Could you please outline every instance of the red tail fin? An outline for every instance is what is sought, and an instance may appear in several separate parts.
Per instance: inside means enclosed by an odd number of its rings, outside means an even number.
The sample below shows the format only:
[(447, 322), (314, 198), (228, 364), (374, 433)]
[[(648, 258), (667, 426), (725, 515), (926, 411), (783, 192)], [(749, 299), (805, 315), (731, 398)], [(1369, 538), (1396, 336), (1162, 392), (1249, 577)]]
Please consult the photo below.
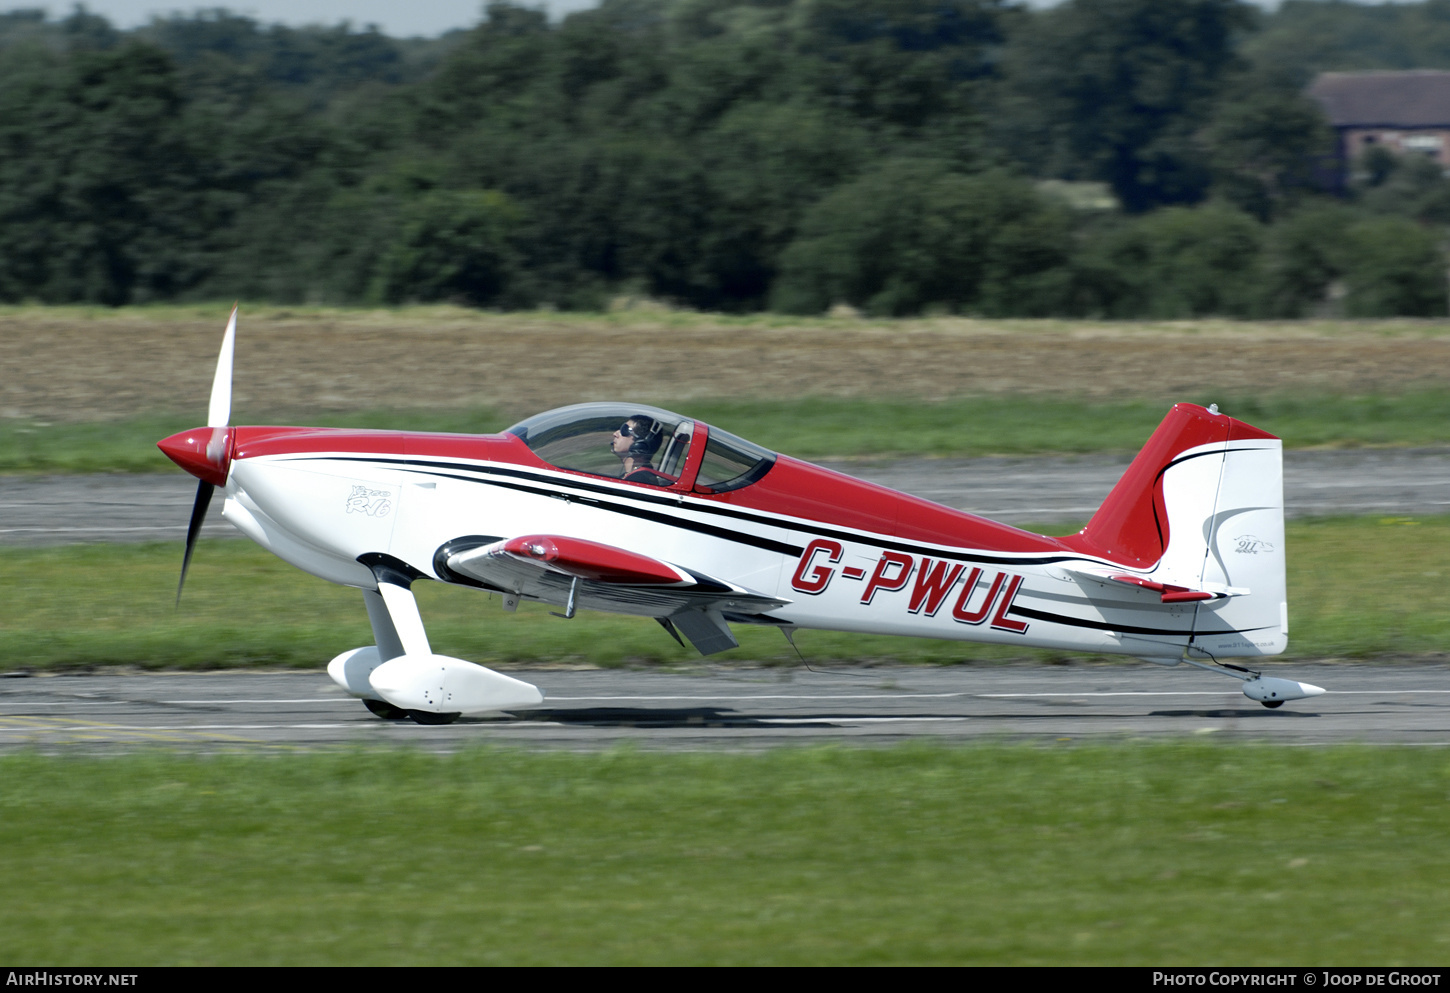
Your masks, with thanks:
[(1062, 540), (1082, 552), (1136, 568), (1148, 568), (1160, 559), (1169, 542), (1169, 522), (1162, 486), (1163, 472), (1183, 453), (1201, 446), (1247, 438), (1270, 438), (1274, 436), (1232, 418), (1195, 405), (1182, 403), (1175, 405), (1144, 446), (1084, 530)]

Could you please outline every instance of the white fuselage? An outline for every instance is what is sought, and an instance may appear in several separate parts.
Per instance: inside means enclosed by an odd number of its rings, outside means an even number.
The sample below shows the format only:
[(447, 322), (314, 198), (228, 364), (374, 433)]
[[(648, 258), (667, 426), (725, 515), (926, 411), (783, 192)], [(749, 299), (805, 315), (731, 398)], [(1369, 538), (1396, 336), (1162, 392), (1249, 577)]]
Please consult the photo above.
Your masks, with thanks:
[[(446, 581), (434, 563), (440, 547), (464, 537), (502, 538), (535, 532), (569, 536), (626, 548), (788, 603), (766, 619), (783, 626), (974, 641), (1091, 652), (1120, 653), (1167, 661), (1181, 656), (1190, 641), (1218, 655), (1272, 655), (1284, 649), (1288, 621), (1248, 629), (1235, 618), (1236, 599), (1165, 605), (1157, 593), (1090, 576), (1113, 566), (1103, 560), (1057, 552), (1002, 552), (922, 542), (736, 506), (693, 494), (650, 491), (618, 481), (514, 464), (457, 458), (418, 461), (352, 452), (311, 452), (236, 459), (226, 484), (225, 517), (251, 538), (296, 567), (331, 582), (375, 589), (374, 574), (358, 557), (383, 552), (432, 579)], [(1233, 535), (1263, 532), (1261, 544), (1283, 541), (1266, 520), (1233, 528)], [(1200, 509), (1180, 501), (1176, 528), (1198, 529)], [(1183, 465), (1184, 472), (1211, 471), (1208, 459)], [(1177, 481), (1189, 490), (1213, 488), (1186, 478)], [(1223, 548), (1234, 558), (1227, 531)]]

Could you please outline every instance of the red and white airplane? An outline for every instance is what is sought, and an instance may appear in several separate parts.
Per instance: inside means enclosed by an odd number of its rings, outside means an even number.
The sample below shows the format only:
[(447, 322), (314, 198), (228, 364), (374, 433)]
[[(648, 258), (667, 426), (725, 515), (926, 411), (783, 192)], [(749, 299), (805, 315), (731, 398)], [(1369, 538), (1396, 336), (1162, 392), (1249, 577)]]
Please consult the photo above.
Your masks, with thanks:
[(160, 441), (166, 455), (200, 480), (180, 578), (182, 584), (214, 487), (225, 487), (224, 516), (247, 536), (307, 573), (361, 590), (376, 642), (333, 658), (329, 674), (379, 717), (440, 725), (463, 715), (528, 708), (544, 701), (538, 687), (470, 662), (433, 654), (410, 587), (423, 579), (497, 592), (509, 612), (523, 599), (558, 605), (568, 618), (581, 608), (652, 617), (671, 635), (708, 655), (737, 646), (731, 626), (747, 624), (916, 636), (1133, 656), (1169, 666), (1185, 663), (1240, 678), (1245, 695), (1272, 708), (1325, 691), (1227, 662), (1281, 654), (1288, 634), (1280, 440), (1211, 408), (1175, 405), (1084, 529), (1065, 538), (1033, 534), (780, 455), (702, 422), (638, 403), (586, 403), (541, 413), (495, 435), (229, 425), (236, 313), (232, 311), (216, 372), (207, 425)]

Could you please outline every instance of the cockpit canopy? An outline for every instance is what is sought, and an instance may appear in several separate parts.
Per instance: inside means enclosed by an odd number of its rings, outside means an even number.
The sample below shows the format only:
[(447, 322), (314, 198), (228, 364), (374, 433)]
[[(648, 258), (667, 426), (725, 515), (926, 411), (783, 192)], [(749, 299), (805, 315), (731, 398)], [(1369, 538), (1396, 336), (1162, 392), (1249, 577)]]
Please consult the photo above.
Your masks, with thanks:
[(649, 486), (702, 493), (721, 493), (747, 486), (763, 477), (777, 459), (774, 453), (736, 436), (666, 410), (642, 405), (610, 402), (573, 405), (538, 414), (509, 428), (507, 432), (520, 438), (540, 459), (555, 467)]

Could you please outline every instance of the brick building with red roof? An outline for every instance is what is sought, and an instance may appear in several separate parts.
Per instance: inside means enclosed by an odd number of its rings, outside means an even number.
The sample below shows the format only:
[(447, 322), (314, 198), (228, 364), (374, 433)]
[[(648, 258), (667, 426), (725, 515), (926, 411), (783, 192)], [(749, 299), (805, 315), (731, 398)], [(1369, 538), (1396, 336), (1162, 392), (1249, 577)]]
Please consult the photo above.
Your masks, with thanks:
[(1337, 134), (1338, 183), (1342, 186), (1350, 163), (1376, 144), (1396, 153), (1414, 153), (1428, 156), (1450, 171), (1450, 71), (1418, 70), (1411, 71), (1335, 72), (1319, 74), (1307, 94), (1319, 103)]

